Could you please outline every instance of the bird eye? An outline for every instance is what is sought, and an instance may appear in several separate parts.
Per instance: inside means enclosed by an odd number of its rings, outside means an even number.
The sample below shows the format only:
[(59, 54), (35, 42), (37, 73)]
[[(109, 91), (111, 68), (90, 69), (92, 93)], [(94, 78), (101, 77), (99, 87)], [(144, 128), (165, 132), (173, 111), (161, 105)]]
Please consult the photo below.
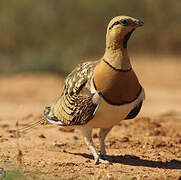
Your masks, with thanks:
[(129, 20), (125, 19), (123, 20), (121, 20), (120, 23), (121, 24), (124, 26), (128, 26), (130, 24)]

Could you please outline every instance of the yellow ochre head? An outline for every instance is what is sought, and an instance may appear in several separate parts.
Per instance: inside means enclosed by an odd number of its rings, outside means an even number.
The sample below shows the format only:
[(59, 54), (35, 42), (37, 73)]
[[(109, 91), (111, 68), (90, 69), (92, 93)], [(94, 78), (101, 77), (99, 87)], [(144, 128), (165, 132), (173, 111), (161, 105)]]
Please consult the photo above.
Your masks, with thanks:
[(123, 43), (123, 47), (126, 48), (127, 44), (127, 42), (130, 36), (134, 30), (138, 27), (143, 26), (143, 21), (127, 16), (117, 16), (112, 19), (108, 25), (107, 30), (107, 40), (111, 42), (115, 42), (118, 43), (122, 41)]

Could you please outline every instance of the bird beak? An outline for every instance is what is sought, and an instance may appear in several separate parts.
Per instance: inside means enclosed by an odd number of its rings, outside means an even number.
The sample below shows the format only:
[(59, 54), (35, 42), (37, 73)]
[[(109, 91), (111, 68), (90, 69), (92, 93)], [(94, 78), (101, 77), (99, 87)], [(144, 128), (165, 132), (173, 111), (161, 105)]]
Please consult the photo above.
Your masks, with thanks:
[(135, 20), (134, 22), (134, 26), (137, 27), (139, 27), (144, 25), (144, 22), (140, 20)]

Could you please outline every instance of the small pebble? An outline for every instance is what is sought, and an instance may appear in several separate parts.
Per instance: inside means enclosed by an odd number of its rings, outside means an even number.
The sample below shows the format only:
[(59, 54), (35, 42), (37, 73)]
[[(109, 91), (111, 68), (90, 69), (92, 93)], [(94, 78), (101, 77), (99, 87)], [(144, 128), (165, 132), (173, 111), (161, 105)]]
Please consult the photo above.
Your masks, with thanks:
[(76, 136), (73, 136), (74, 141), (75, 140), (76, 140), (80, 139)]
[(16, 130), (8, 130), (9, 133), (16, 133)]
[(66, 132), (74, 132), (74, 129), (70, 128), (66, 127), (68, 128), (62, 127), (61, 128), (60, 126), (59, 131)]
[(65, 143), (60, 142), (58, 143), (54, 143), (54, 146), (59, 147), (66, 145)]
[(39, 137), (42, 138), (47, 138), (42, 134), (40, 134)]
[(121, 142), (129, 142), (130, 141), (128, 137), (123, 137), (121, 140)]

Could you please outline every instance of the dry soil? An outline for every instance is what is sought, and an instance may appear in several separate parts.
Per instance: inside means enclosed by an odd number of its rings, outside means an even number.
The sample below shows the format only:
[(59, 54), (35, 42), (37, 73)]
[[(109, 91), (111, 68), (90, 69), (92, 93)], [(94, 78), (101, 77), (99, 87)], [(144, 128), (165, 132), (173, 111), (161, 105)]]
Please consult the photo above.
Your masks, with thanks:
[[(143, 105), (142, 111), (136, 119), (132, 120), (123, 121), (112, 129), (106, 140), (106, 144), (108, 156), (113, 159), (113, 165), (94, 165), (93, 157), (85, 144), (81, 135), (78, 130), (69, 131), (65, 131), (57, 126), (53, 125), (38, 126), (23, 133), (17, 138), (14, 132), (18, 120), (18, 128), (22, 128), (29, 124), (40, 120), (45, 106), (52, 104), (61, 93), (64, 79), (60, 76), (49, 74), (24, 74), (7, 76), (3, 75), (0, 76), (0, 167), (3, 167), (6, 171), (19, 167), (28, 179), (130, 179), (134, 180), (139, 179), (181, 179), (181, 64), (180, 59), (172, 57), (141, 57), (133, 58), (133, 66), (146, 92), (146, 99)], [(93, 131), (93, 139), (97, 148), (99, 148), (97, 134), (98, 130)]]

